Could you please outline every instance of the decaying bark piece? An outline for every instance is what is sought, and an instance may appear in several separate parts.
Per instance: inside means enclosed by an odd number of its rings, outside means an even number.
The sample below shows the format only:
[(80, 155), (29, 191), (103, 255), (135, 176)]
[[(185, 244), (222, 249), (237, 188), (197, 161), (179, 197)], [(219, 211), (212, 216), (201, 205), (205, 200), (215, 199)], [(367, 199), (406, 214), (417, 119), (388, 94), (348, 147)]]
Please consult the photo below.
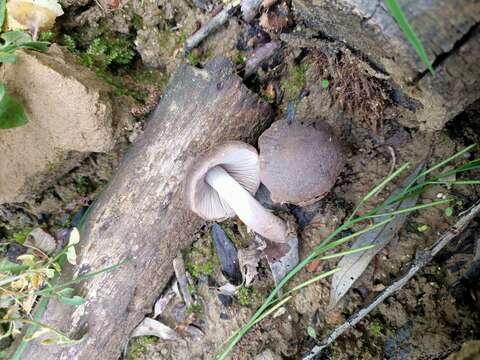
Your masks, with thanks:
[(480, 68), (477, 61), (480, 56), (480, 2), (476, 0), (460, 0), (456, 1), (444, 0), (433, 1), (427, 0), (397, 0), (422, 42), (436, 70), (434, 78), (428, 73), (424, 65), (381, 0), (292, 0), (297, 21), (329, 38), (343, 42), (350, 48), (365, 56), (374, 66), (389, 74), (398, 90), (397, 99), (406, 108), (401, 120), (406, 125), (417, 126), (423, 129), (441, 129), (445, 123), (480, 97)]
[[(223, 59), (214, 59), (204, 71), (185, 65), (180, 68), (141, 136), (127, 154), (113, 179), (94, 206), (82, 230), (78, 257), (79, 263), (74, 270), (73, 275), (98, 270), (130, 257), (130, 262), (120, 268), (82, 283), (77, 289), (88, 301), (76, 309), (51, 299), (42, 321), (76, 338), (88, 330), (87, 339), (81, 344), (69, 347), (44, 346), (32, 341), (24, 354), (25, 359), (117, 360), (132, 330), (141, 322), (147, 312), (151, 312), (152, 306), (173, 273), (172, 262), (180, 250), (191, 243), (194, 234), (202, 224), (202, 220), (185, 208), (183, 201), (183, 186), (187, 169), (201, 152), (223, 141), (235, 139), (253, 141), (272, 119), (271, 108), (244, 86), (239, 77), (233, 74), (231, 64)], [(67, 271), (61, 276), (65, 280), (72, 278), (72, 271)]]

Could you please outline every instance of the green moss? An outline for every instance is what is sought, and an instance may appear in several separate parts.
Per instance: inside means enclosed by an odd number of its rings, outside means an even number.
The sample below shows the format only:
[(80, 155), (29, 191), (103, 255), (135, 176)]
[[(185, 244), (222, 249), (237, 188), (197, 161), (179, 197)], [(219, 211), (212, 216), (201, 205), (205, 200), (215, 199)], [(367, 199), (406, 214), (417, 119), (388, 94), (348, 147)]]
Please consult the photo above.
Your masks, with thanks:
[[(247, 227), (243, 223), (237, 222), (233, 220), (228, 220), (222, 223), (222, 227), (231, 241), (234, 243), (237, 248), (245, 248), (249, 246), (252, 242), (252, 238), (248, 231)], [(236, 232), (232, 229), (236, 229)]]
[(56, 33), (52, 31), (46, 31), (39, 34), (39, 41), (55, 42), (53, 41), (55, 41), (57, 37), (57, 33)]
[(10, 240), (14, 241), (20, 244), (24, 244), (29, 234), (32, 230), (33, 229), (29, 227), (15, 232), (10, 236)]
[(90, 68), (104, 71), (108, 69), (129, 65), (135, 56), (135, 52), (133, 49), (132, 44), (126, 37), (122, 36), (113, 38), (109, 36), (103, 36), (93, 40), (84, 53), (81, 54), (82, 62), (84, 65)]
[(186, 32), (182, 30), (180, 33), (180, 34), (177, 41), (178, 45), (183, 46), (188, 37)]
[(373, 336), (378, 337), (382, 335), (383, 330), (383, 326), (377, 319), (370, 324), (370, 332), (371, 332)]
[(147, 344), (148, 345), (153, 344), (157, 342), (157, 338), (153, 336), (146, 336), (142, 337), (137, 337), (132, 339), (130, 345), (130, 350), (128, 354), (127, 355), (127, 360), (135, 360), (140, 358), (143, 353), (145, 353)]
[(203, 315), (204, 313), (204, 309), (201, 303), (194, 303), (187, 308), (186, 313), (187, 316), (192, 315), (190, 314)]
[(168, 56), (172, 54), (178, 46), (179, 44), (179, 39), (177, 35), (173, 32), (169, 30), (164, 30), (166, 31), (159, 31), (158, 34), (158, 39), (159, 45), (163, 52)]
[(186, 263), (186, 267), (189, 272), (192, 276), (192, 277), (197, 278), (203, 275), (209, 276), (213, 275), (213, 274), (215, 270), (215, 266), (213, 262), (211, 261), (193, 260), (195, 261), (189, 261)]
[(236, 65), (242, 65), (246, 62), (246, 58), (242, 55), (240, 50), (236, 49), (235, 49), (233, 53), (232, 59)]
[(190, 273), (193, 278), (198, 278), (203, 275), (208, 276), (212, 276), (217, 268), (219, 268), (219, 261), (216, 255), (214, 250), (212, 241), (210, 237), (204, 237), (195, 244), (192, 248), (185, 256), (185, 262), (186, 270)]
[(243, 306), (249, 307), (261, 301), (262, 297), (260, 293), (254, 288), (250, 287), (243, 287), (243, 286), (237, 291), (236, 295), (235, 295), (239, 303)]
[(65, 45), (70, 52), (74, 53), (78, 53), (77, 48), (77, 42), (74, 37), (66, 34), (63, 37), (63, 45)]
[(90, 181), (88, 177), (86, 176), (79, 176), (74, 179), (75, 183), (75, 187), (78, 193), (83, 194), (84, 194), (88, 193)]
[(109, 32), (108, 28), (103, 28), (99, 30), (99, 35), (86, 47), (80, 46), (77, 35), (64, 35), (61, 44), (65, 45), (69, 50), (80, 58), (80, 63), (95, 72), (97, 76), (103, 80), (113, 88), (116, 96), (130, 96), (140, 101), (144, 101), (148, 94), (137, 90), (134, 84), (128, 83), (124, 80), (123, 75), (128, 72), (136, 54), (133, 43), (132, 38), (124, 35), (120, 35)]
[(132, 23), (135, 28), (135, 29), (139, 30), (143, 29), (143, 18), (139, 15), (135, 13), (134, 13), (132, 17)]
[(301, 90), (305, 87), (306, 83), (306, 72), (309, 67), (305, 64), (299, 64), (291, 69), (286, 79), (284, 79), (281, 83), (282, 90), (284, 91), (284, 95), (287, 100), (292, 100), (297, 98), (300, 94)]
[(194, 66), (198, 65), (200, 61), (198, 56), (197, 55), (195, 51), (192, 51), (188, 53), (187, 58), (192, 65)]

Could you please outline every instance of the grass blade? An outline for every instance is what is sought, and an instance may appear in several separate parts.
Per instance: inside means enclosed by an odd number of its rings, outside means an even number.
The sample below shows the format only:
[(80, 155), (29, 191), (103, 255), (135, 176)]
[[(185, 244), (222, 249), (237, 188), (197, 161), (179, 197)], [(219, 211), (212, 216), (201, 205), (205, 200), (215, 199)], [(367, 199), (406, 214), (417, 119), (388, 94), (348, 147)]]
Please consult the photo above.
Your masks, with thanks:
[(355, 254), (361, 252), (371, 249), (375, 247), (375, 245), (371, 244), (373, 245), (368, 245), (358, 248), (348, 250), (341, 252), (325, 255), (319, 258), (322, 260), (326, 260), (344, 256), (347, 255)]
[(384, 0), (385, 4), (401, 29), (405, 36), (409, 42), (413, 47), (424, 64), (428, 69), (433, 76), (435, 72), (426, 52), (421, 42), (415, 32), (412, 28), (405, 15), (403, 11), (399, 5), (396, 0)]

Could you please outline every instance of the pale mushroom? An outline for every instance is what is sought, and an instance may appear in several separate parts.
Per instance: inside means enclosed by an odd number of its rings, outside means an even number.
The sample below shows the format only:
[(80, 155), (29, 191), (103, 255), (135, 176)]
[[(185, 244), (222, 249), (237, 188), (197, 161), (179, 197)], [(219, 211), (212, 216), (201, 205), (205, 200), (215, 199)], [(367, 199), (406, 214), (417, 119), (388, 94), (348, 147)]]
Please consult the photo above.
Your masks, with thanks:
[(192, 211), (206, 220), (222, 220), (236, 215), (252, 230), (267, 239), (278, 242), (287, 242), (287, 227), (284, 221), (261, 206), (253, 196), (259, 187), (260, 182), (259, 173), (258, 154), (255, 148), (247, 144), (237, 141), (229, 141), (205, 153), (194, 162), (188, 173), (185, 191), (186, 201)]
[(260, 175), (261, 181), (270, 191), (272, 200), (279, 203), (288, 203), (303, 206), (311, 204), (325, 196), (334, 185), (336, 180), (344, 165), (342, 150), (340, 144), (326, 125), (315, 125), (305, 126), (297, 120), (289, 124), (285, 119), (274, 123), (259, 137), (260, 161)]
[(49, 30), (52, 28), (57, 17), (63, 15), (63, 11), (61, 5), (55, 0), (9, 0), (6, 5), (7, 11), (7, 27), (11, 30), (16, 30), (20, 29), (25, 30), (30, 30), (34, 39), (36, 39), (39, 32)]

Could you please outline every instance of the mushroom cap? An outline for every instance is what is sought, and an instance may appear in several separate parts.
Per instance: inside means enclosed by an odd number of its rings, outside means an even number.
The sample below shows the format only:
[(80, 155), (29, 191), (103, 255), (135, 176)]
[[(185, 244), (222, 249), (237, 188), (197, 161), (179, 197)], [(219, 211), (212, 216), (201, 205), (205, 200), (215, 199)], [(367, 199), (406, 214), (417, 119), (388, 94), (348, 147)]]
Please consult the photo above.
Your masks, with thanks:
[(186, 201), (191, 210), (201, 217), (206, 220), (218, 220), (236, 216), (232, 209), (205, 180), (205, 176), (209, 170), (216, 166), (220, 166), (224, 169), (241, 185), (254, 196), (260, 184), (258, 154), (256, 149), (251, 145), (238, 141), (229, 141), (209, 150), (196, 159), (188, 171), (185, 192)]
[(334, 185), (336, 179), (343, 167), (344, 163), (341, 145), (326, 125), (305, 126), (300, 121), (295, 121), (290, 124), (284, 120), (273, 123), (259, 138), (260, 160), (260, 175), (261, 181), (269, 190), (273, 201), (281, 203), (289, 203), (302, 206), (308, 205), (324, 197)]

